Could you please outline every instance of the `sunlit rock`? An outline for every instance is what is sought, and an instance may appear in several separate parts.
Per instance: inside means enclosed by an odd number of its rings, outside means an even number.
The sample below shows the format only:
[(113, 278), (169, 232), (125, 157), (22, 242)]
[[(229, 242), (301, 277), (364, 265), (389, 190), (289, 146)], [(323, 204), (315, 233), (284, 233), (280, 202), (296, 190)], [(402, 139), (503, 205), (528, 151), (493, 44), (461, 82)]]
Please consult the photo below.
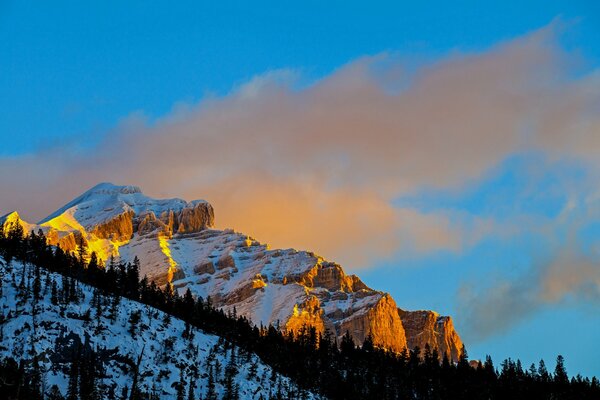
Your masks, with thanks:
[(413, 311), (406, 311), (397, 309), (405, 329), (408, 347), (412, 349), (418, 346), (422, 351), (428, 343), (431, 349), (436, 349), (440, 357), (447, 355), (450, 360), (457, 360), (460, 356), (463, 343), (455, 330), (453, 323), (452, 318), (447, 316), (441, 316), (435, 312), (427, 310)]

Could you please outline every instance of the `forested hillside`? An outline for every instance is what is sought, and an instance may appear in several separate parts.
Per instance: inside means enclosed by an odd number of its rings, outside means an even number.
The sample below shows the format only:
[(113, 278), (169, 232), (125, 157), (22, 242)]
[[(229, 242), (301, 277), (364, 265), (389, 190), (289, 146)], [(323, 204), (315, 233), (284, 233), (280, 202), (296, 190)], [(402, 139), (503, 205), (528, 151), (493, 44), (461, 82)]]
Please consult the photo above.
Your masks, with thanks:
[(102, 264), (93, 253), (66, 254), (60, 248), (48, 246), (42, 233), (25, 235), (19, 224), (0, 232), (0, 280), (2, 284), (0, 353), (3, 357), (0, 372), (0, 392), (9, 398), (126, 399), (166, 398), (181, 399), (234, 399), (259, 398), (296, 399), (320, 397), (344, 399), (600, 399), (600, 388), (596, 378), (568, 377), (561, 356), (551, 374), (542, 362), (525, 370), (519, 361), (505, 360), (496, 368), (489, 357), (484, 363), (469, 363), (465, 352), (456, 364), (426, 348), (396, 353), (375, 348), (369, 336), (359, 348), (348, 334), (338, 343), (328, 335), (318, 334), (313, 327), (286, 334), (274, 327), (256, 327), (234, 311), (227, 314), (213, 307), (210, 298), (195, 298), (189, 291), (181, 297), (168, 285), (161, 288), (139, 275), (140, 262)]

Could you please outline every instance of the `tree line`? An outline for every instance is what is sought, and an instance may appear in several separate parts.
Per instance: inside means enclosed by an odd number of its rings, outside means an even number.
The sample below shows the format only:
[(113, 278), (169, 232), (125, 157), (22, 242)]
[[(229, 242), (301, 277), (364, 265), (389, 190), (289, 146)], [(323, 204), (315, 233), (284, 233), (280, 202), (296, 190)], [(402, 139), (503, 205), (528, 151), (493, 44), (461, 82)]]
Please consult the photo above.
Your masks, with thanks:
[[(93, 252), (88, 256), (82, 242), (76, 253), (65, 252), (61, 248), (49, 245), (42, 231), (26, 234), (18, 221), (6, 229), (0, 227), (0, 255), (9, 263), (15, 260), (63, 275), (62, 287), (52, 287), (52, 301), (63, 302), (78, 301), (78, 284), (83, 283), (95, 287), (100, 295), (125, 298), (151, 306), (185, 322), (186, 328), (182, 340), (195, 327), (220, 337), (249, 353), (255, 353), (276, 371), (291, 378), (300, 388), (334, 399), (422, 399), (426, 400), (459, 399), (600, 399), (600, 385), (597, 378), (568, 377), (562, 356), (558, 356), (553, 373), (549, 372), (543, 360), (525, 369), (519, 360), (506, 359), (496, 367), (490, 356), (474, 365), (468, 361), (466, 349), (458, 362), (451, 362), (446, 355), (441, 355), (427, 346), (423, 349), (416, 348), (397, 353), (374, 346), (371, 338), (367, 337), (361, 346), (356, 346), (348, 331), (339, 341), (328, 332), (321, 334), (312, 327), (305, 327), (297, 332), (286, 332), (274, 326), (255, 326), (246, 317), (238, 315), (234, 310), (228, 314), (213, 305), (210, 298), (194, 297), (189, 289), (181, 296), (168, 284), (161, 288), (145, 277), (140, 279), (140, 264), (137, 258), (130, 262), (116, 261), (113, 257), (105, 266)], [(0, 391), (4, 390), (3, 383), (29, 379), (23, 365), (6, 359), (0, 366)], [(130, 334), (135, 335), (135, 314), (129, 317), (133, 327)], [(33, 291), (38, 286), (34, 278)], [(140, 398), (150, 398), (139, 393)], [(94, 360), (93, 353), (88, 360)]]

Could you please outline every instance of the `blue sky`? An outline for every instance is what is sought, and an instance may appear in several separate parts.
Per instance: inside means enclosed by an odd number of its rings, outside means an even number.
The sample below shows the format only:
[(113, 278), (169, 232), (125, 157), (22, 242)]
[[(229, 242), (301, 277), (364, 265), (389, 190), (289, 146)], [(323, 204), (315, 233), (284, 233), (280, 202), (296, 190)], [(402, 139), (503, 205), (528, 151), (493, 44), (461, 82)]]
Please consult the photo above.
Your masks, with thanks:
[(594, 1), (562, 1), (499, 2), (484, 7), (478, 1), (452, 2), (430, 2), (426, 8), (415, 2), (326, 2), (303, 2), (292, 5), (269, 2), (260, 5), (241, 2), (220, 2), (198, 6), (195, 2), (156, 2), (150, 7), (144, 2), (101, 2), (91, 5), (60, 1), (51, 3), (3, 1), (0, 6), (0, 95), (0, 107), (6, 111), (0, 122), (0, 129), (14, 138), (3, 146), (2, 153), (25, 152), (36, 146), (59, 143), (66, 137), (86, 137), (99, 135), (133, 110), (142, 110), (152, 116), (164, 115), (178, 102), (199, 100), (208, 93), (223, 94), (254, 76), (273, 69), (298, 68), (306, 72), (308, 79), (322, 76), (359, 56), (387, 51), (392, 51), (417, 62), (458, 50), (478, 50), (539, 28), (559, 16), (573, 23), (564, 39), (568, 46), (580, 50), (591, 63), (600, 60), (599, 32), (600, 6)]
[[(360, 263), (347, 265), (371, 286), (391, 292), (401, 308), (432, 308), (454, 316), (472, 357), (521, 358), (526, 365), (543, 357), (552, 366), (557, 353), (565, 355), (569, 372), (600, 375), (600, 318), (598, 314), (598, 258), (597, 165), (589, 161), (600, 151), (592, 145), (575, 147), (575, 134), (596, 145), (597, 119), (582, 119), (598, 111), (598, 67), (600, 63), (600, 5), (592, 1), (506, 1), (491, 5), (478, 2), (368, 2), (304, 2), (291, 5), (279, 2), (199, 4), (195, 2), (103, 2), (93, 5), (70, 2), (30, 2), (2, 1), (0, 5), (0, 161), (4, 167), (0, 183), (13, 186), (21, 195), (0, 194), (0, 214), (18, 206), (35, 220), (102, 179), (148, 187), (151, 194), (182, 197), (205, 196), (231, 215), (225, 223), (238, 220), (234, 204), (269, 201), (241, 187), (264, 172), (268, 177), (252, 185), (285, 192), (277, 178), (285, 178), (295, 196), (287, 209), (281, 204), (268, 204), (268, 209), (285, 219), (292, 209), (314, 214), (305, 227), (282, 242), (299, 247), (321, 245), (326, 256), (341, 261), (362, 238), (360, 232), (375, 238), (372, 252), (359, 253)], [(349, 116), (334, 97), (346, 91), (371, 99), (373, 85), (385, 93), (399, 87), (411, 94), (409, 105), (375, 96), (373, 110), (359, 102), (348, 104), (364, 111), (368, 121), (375, 121), (387, 111), (428, 100), (413, 114), (428, 111), (427, 104), (454, 105), (446, 90), (455, 80), (444, 75), (467, 77), (471, 70), (488, 72), (497, 63), (508, 76), (492, 87), (485, 80), (465, 87), (465, 92), (482, 90), (493, 99), (503, 96), (513, 68), (527, 78), (536, 77), (536, 68), (551, 64), (538, 85), (515, 96), (536, 116), (535, 127), (554, 126), (550, 118), (583, 103), (560, 143), (546, 138), (528, 146), (517, 140), (497, 155), (493, 150), (505, 144), (501, 131), (496, 142), (468, 148), (478, 137), (478, 127), (497, 117), (492, 128), (515, 114), (507, 102), (499, 100), (478, 126), (466, 115), (452, 127), (475, 126), (461, 147), (444, 146), (461, 154), (435, 170), (449, 169), (447, 174), (427, 170), (427, 164), (407, 162), (399, 166), (384, 155), (387, 147), (360, 142), (368, 156), (345, 147), (345, 139), (333, 143), (314, 135), (315, 146), (327, 149), (326, 156), (315, 158), (299, 151), (298, 160), (277, 162), (278, 139), (267, 135), (263, 143), (273, 143), (272, 163), (261, 164), (235, 147), (239, 141), (252, 148), (243, 136), (221, 142), (205, 134), (243, 168), (258, 168), (252, 179), (228, 166), (209, 174), (218, 165), (209, 160), (187, 167), (171, 159), (151, 174), (122, 173), (157, 151), (151, 143), (158, 136), (180, 138), (164, 152), (183, 152), (182, 159), (193, 157), (182, 149), (208, 126), (219, 131), (225, 114), (244, 121), (245, 113), (256, 113), (248, 125), (268, 129), (262, 121), (275, 114), (288, 115), (298, 108), (319, 114), (321, 100), (334, 120), (316, 120), (328, 124)], [(489, 313), (503, 322), (487, 321), (489, 333), (480, 338), (468, 322), (480, 311), (476, 304), (497, 304), (486, 292), (512, 295), (526, 305), (515, 318), (505, 318), (505, 307)], [(527, 38), (551, 25), (551, 46), (563, 54), (546, 62), (545, 39), (530, 45)], [(256, 226), (251, 221), (240, 226), (277, 243), (280, 226)], [(373, 218), (358, 229), (347, 229), (341, 220), (351, 218), (353, 205)], [(335, 234), (307, 238), (320, 220), (345, 227)], [(573, 262), (583, 280), (561, 287), (566, 268), (556, 260)], [(303, 114), (277, 124), (303, 136)], [(418, 144), (421, 158), (436, 157), (435, 139)], [(350, 206), (338, 219), (330, 218), (329, 207), (337, 209), (341, 198)], [(520, 64), (521, 46), (540, 56)], [(224, 190), (237, 182), (238, 198), (221, 198)], [(577, 92), (572, 102), (554, 103), (552, 98)], [(515, 126), (526, 131), (533, 130), (521, 114)], [(397, 218), (409, 228), (387, 227), (389, 218)], [(407, 248), (404, 241), (388, 240), (392, 232), (421, 250)], [(316, 208), (305, 207), (300, 200), (320, 198)], [(429, 126), (426, 118), (403, 128)], [(395, 130), (391, 116), (386, 124), (372, 126)], [(395, 181), (394, 169), (411, 171)], [(20, 199), (26, 195), (38, 194), (34, 202)], [(408, 134), (401, 144), (413, 142)], [(579, 120), (588, 128), (576, 128)]]

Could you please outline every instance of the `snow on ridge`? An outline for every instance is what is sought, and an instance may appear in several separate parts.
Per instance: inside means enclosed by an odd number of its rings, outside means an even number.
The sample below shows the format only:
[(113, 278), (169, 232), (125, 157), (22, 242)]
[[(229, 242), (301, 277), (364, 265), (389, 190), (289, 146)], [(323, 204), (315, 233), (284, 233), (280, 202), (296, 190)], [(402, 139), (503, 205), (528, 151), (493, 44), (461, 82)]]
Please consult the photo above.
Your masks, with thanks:
[(60, 218), (66, 214), (79, 222), (82, 227), (89, 228), (109, 220), (124, 212), (133, 211), (136, 215), (146, 211), (154, 212), (157, 216), (166, 211), (179, 211), (185, 208), (191, 208), (203, 203), (208, 203), (204, 200), (187, 201), (179, 198), (155, 199), (145, 195), (138, 186), (127, 185), (120, 186), (109, 183), (100, 183), (82, 194), (45, 218), (40, 221), (37, 225), (45, 225), (55, 219)]

